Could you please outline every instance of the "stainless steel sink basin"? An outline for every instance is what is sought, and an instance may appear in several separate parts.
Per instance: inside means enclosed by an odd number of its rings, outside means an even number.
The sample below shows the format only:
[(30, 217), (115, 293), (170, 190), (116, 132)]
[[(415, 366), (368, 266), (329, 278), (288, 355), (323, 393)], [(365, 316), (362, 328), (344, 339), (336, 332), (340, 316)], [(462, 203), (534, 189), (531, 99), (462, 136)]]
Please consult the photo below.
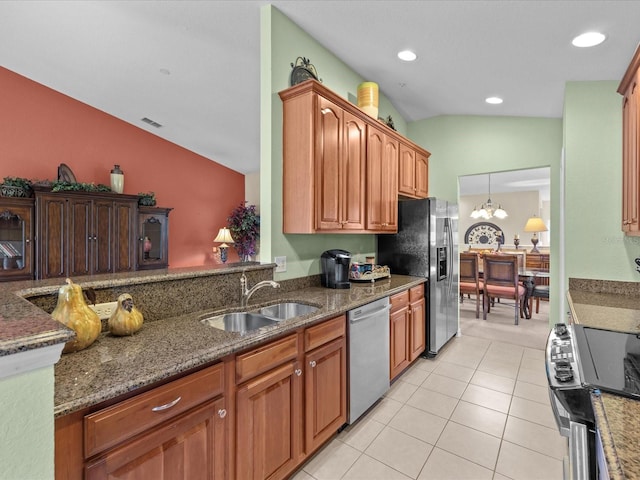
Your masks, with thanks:
[(226, 331), (244, 333), (277, 323), (277, 321), (259, 313), (247, 312), (236, 312), (213, 316), (203, 316), (200, 320), (203, 324)]
[(315, 312), (320, 308), (310, 305), (293, 302), (285, 302), (260, 308), (258, 312), (263, 315), (280, 320), (286, 320), (295, 317), (305, 315)]

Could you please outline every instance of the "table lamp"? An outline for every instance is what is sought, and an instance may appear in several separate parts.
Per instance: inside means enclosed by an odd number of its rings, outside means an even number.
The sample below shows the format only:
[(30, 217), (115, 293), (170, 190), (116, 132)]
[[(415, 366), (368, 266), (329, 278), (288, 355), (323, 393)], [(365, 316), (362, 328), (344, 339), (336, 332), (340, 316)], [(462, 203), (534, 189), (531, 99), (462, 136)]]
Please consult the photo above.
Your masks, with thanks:
[(539, 240), (537, 236), (537, 232), (547, 231), (548, 229), (541, 218), (534, 215), (534, 216), (528, 219), (524, 228), (524, 232), (534, 232), (531, 241), (533, 247), (530, 253), (540, 253), (537, 247)]
[(228, 243), (234, 244), (234, 241), (228, 228), (224, 227), (219, 230), (218, 234), (214, 240), (214, 242), (222, 242), (220, 246), (219, 245), (220, 251), (220, 257), (222, 262), (226, 264), (227, 258), (227, 250), (229, 246)]

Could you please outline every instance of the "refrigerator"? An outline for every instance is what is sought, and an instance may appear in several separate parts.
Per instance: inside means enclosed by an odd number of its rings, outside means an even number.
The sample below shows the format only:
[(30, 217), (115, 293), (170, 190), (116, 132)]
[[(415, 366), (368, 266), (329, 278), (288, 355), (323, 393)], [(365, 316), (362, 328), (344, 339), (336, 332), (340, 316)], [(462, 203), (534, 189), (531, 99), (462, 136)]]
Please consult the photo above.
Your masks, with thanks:
[(398, 223), (398, 234), (377, 234), (377, 264), (389, 266), (392, 274), (401, 274), (428, 278), (425, 289), (427, 299), (426, 318), (426, 349), (422, 356), (434, 357), (448, 341), (458, 333), (459, 323), (458, 287), (459, 271), (458, 242), (458, 206), (441, 199), (429, 198), (418, 200), (403, 200), (399, 202)]

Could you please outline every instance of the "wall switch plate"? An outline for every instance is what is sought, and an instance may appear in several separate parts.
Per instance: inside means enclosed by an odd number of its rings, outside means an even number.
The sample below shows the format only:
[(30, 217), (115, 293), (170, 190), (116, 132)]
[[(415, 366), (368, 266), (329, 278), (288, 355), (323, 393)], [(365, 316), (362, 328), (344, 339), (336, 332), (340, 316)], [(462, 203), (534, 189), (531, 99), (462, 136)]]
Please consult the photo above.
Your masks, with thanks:
[(286, 272), (286, 256), (282, 256), (278, 257), (274, 257), (274, 262), (276, 265), (275, 273), (283, 272)]
[(101, 320), (105, 320), (110, 318), (111, 314), (114, 312), (117, 307), (117, 301), (115, 302), (111, 302), (92, 305), (93, 304), (88, 304), (89, 308), (96, 312)]

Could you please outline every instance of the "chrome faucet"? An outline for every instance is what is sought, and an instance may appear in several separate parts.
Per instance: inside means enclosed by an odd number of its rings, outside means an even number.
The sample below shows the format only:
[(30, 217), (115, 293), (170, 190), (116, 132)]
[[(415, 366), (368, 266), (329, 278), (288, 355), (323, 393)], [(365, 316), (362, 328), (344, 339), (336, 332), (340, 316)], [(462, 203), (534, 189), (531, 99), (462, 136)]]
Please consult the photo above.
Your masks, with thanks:
[(247, 279), (244, 273), (243, 273), (240, 280), (241, 291), (240, 300), (240, 307), (246, 307), (249, 300), (253, 293), (259, 289), (263, 287), (270, 286), (274, 288), (279, 288), (280, 284), (274, 281), (268, 280), (259, 282), (248, 290), (247, 285)]

